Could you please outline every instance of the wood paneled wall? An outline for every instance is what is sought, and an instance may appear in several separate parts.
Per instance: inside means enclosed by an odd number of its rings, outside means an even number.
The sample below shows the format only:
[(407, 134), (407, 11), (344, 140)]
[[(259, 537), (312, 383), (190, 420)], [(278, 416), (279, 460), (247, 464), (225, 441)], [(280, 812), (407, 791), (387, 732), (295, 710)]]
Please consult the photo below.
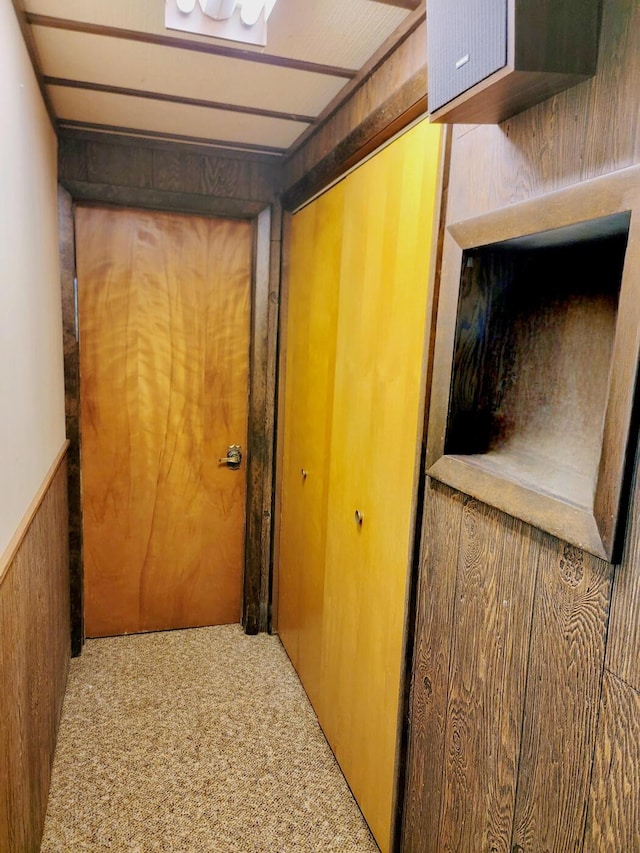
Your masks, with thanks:
[[(436, 482), (427, 483), (415, 639), (403, 849), (406, 853), (501, 851), (508, 853), (640, 850), (640, 487), (636, 473), (623, 560), (615, 567)], [(454, 129), (447, 201), (447, 223), (455, 222), (640, 162), (640, 7), (635, 0), (604, 0), (597, 76), (497, 126), (461, 126)]]
[(95, 201), (142, 208), (246, 218), (258, 215), (273, 198), (279, 173), (278, 157), (236, 153), (223, 150), (212, 151), (204, 148), (79, 131), (64, 131), (59, 137), (59, 180), (76, 201)]
[(48, 475), (10, 549), (0, 565), (0, 850), (10, 853), (35, 853), (39, 850), (46, 809), (51, 770), (70, 657), (66, 445)]

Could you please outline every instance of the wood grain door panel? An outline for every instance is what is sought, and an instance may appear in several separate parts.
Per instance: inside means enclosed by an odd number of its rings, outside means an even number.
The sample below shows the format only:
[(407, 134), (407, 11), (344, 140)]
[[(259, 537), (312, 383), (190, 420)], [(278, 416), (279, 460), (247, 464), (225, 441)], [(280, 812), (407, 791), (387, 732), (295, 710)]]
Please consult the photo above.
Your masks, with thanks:
[[(392, 830), (406, 590), (420, 442), (425, 320), (439, 153), (440, 129), (422, 122), (293, 217), (291, 224), (279, 588), (279, 631), (317, 713), (321, 725), (381, 849), (387, 853)], [(356, 524), (355, 511), (363, 513), (362, 525)]]
[(252, 226), (248, 223), (148, 212), (81, 208), (77, 211), (83, 495), (87, 636), (95, 636), (240, 621), (245, 505), (245, 465), (237, 472), (218, 464), (229, 444), (238, 443), (246, 450)]
[(292, 222), (291, 252), (289, 261), (290, 279), (293, 283), (289, 296), (285, 405), (285, 433), (283, 455), (283, 488), (281, 520), (279, 634), (318, 714), (323, 700), (321, 669), (327, 493), (326, 461), (331, 452), (331, 424), (337, 326), (338, 288), (341, 256), (344, 189), (342, 183), (296, 215)]
[(326, 672), (327, 736), (380, 847), (386, 851), (391, 836), (406, 594), (420, 440), (424, 334), (440, 133), (424, 122), (384, 150), (346, 180), (337, 347), (329, 483), (324, 609), (327, 614), (323, 639), (323, 666)]

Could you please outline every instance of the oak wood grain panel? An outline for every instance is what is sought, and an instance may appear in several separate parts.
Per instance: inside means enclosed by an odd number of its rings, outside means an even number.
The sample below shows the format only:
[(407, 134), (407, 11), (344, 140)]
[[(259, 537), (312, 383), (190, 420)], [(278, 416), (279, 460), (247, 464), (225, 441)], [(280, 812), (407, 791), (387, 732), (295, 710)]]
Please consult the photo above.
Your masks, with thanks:
[(153, 184), (160, 189), (177, 192), (201, 193), (203, 181), (203, 159), (201, 155), (185, 153), (162, 151), (152, 151), (153, 173)]
[(39, 849), (46, 808), (51, 770), (70, 656), (67, 508), (67, 470), (64, 458), (60, 464), (55, 465), (44, 485), (44, 495), (29, 523), (20, 545), (0, 584), (0, 695), (2, 699), (0, 723), (0, 849), (4, 851), (35, 851)]
[(88, 636), (239, 621), (244, 537), (245, 475), (217, 464), (229, 444), (246, 445), (249, 304), (250, 292), (252, 230), (249, 223), (80, 207), (77, 212), (82, 406), (84, 529), (86, 588), (86, 627)]
[(252, 190), (251, 169), (240, 160), (220, 159), (176, 152), (153, 151), (153, 167), (154, 185), (160, 189), (235, 198), (252, 198)]
[(459, 544), (446, 725), (444, 740), (443, 784), (438, 849), (444, 851), (482, 850), (509, 851), (521, 742), (521, 722), (525, 699), (531, 615), (536, 583), (535, 570), (524, 574), (513, 572), (513, 565), (536, 563), (540, 544), (540, 534), (519, 521), (471, 501), (464, 506)]
[(59, 173), (61, 182), (73, 192), (74, 186), (83, 187), (83, 197), (105, 202), (114, 199), (104, 195), (110, 187), (112, 193), (128, 189), (149, 200), (148, 206), (164, 207), (158, 201), (167, 198), (167, 209), (175, 209), (176, 204), (171, 204), (171, 194), (183, 199), (193, 197), (194, 210), (203, 209), (210, 197), (238, 202), (258, 202), (257, 213), (270, 201), (275, 192), (276, 168), (273, 159), (220, 151), (213, 152), (200, 147), (141, 139), (133, 139), (111, 134), (84, 133), (65, 130), (61, 136), (59, 150)]
[(513, 843), (525, 851), (551, 850), (560, 852), (581, 849), (585, 821), (603, 671), (606, 636), (613, 569), (611, 565), (546, 535), (540, 555), (530, 651), (530, 659), (514, 828)]
[(75, 238), (73, 208), (72, 200), (68, 192), (59, 185), (58, 192), (58, 209), (64, 358), (65, 404), (66, 435), (69, 441), (69, 448), (67, 453), (68, 479), (69, 553), (71, 624), (71, 641), (72, 655), (80, 655), (84, 639), (82, 533), (82, 516), (80, 470), (80, 404), (79, 353), (76, 324), (75, 263)]
[[(323, 667), (326, 671), (324, 725), (327, 737), (381, 849), (388, 850), (391, 831), (407, 576), (413, 529), (411, 516), (417, 485), (417, 451), (422, 435), (421, 386), (429, 259), (424, 240), (430, 241), (434, 225), (440, 135), (424, 121), (346, 178), (341, 269), (327, 521), (328, 526), (324, 597)], [(355, 522), (356, 510), (364, 515), (361, 526)]]
[(58, 136), (58, 170), (59, 180), (70, 180), (87, 181), (87, 146), (85, 140), (76, 138), (65, 134), (64, 132), (60, 132)]
[(586, 831), (583, 850), (587, 853), (609, 850), (614, 851), (629, 851), (640, 849), (640, 693), (610, 672), (605, 670), (598, 735), (596, 744)]
[[(584, 554), (584, 578), (574, 590), (558, 577), (566, 543), (544, 536), (544, 561), (514, 559), (511, 569), (519, 578), (538, 571), (527, 700), (521, 721), (525, 726), (521, 752), (516, 811), (518, 835), (513, 836), (513, 853), (583, 849), (579, 826), (584, 826), (590, 756), (593, 747), (606, 618), (606, 590), (611, 581), (610, 570)], [(640, 129), (637, 106), (640, 95), (640, 7), (632, 0), (604, 0), (597, 76), (497, 126), (456, 128), (452, 144), (447, 213), (447, 223), (459, 222), (640, 162)], [(616, 571), (609, 631), (609, 665), (634, 688), (640, 687), (638, 669), (640, 596), (637, 537), (638, 485), (631, 509), (632, 521), (622, 566)], [(427, 789), (441, 770), (442, 736), (434, 726), (424, 747), (417, 738), (413, 764), (424, 765), (424, 787), (409, 784), (407, 808), (410, 850), (439, 849), (426, 829), (432, 827), (434, 800)], [(617, 768), (615, 754), (634, 754), (638, 727), (633, 703), (620, 702), (605, 712), (611, 743), (604, 755), (598, 744), (593, 779), (607, 779), (604, 761), (613, 755), (612, 785), (622, 785), (636, 770), (621, 759)], [(622, 843), (607, 839), (588, 826), (585, 851), (624, 850), (637, 848), (634, 808), (613, 802), (608, 816), (607, 791), (600, 783), (597, 822), (603, 827), (613, 826)], [(436, 522), (430, 514), (427, 495), (425, 538), (441, 549), (450, 541), (449, 518), (443, 514)], [(438, 595), (437, 580), (430, 579), (423, 596)], [(493, 511), (479, 504), (476, 511), (483, 517)], [(416, 637), (416, 644), (432, 639), (429, 634)], [(423, 817), (420, 804), (423, 799), (430, 806)], [(443, 333), (441, 310), (438, 319), (438, 334)], [(473, 793), (474, 798), (487, 794), (488, 788)], [(442, 290), (440, 308), (449, 296)], [(460, 663), (452, 657), (452, 670)], [(441, 631), (452, 631), (449, 623)]]
[(142, 147), (135, 149), (95, 142), (87, 143), (86, 159), (87, 167), (87, 181), (91, 183), (107, 183), (137, 187), (144, 187), (149, 188), (153, 186), (153, 165), (152, 152)]
[(327, 463), (331, 453), (331, 425), (332, 421), (344, 200), (343, 182), (296, 214), (291, 221), (288, 284), (286, 354), (284, 381), (284, 422), (280, 534), (278, 631), (320, 720), (324, 718), (322, 654), (323, 609), (328, 489), (329, 483)]
[(167, 191), (115, 186), (110, 184), (95, 184), (65, 180), (62, 185), (70, 192), (76, 203), (94, 204), (102, 206), (135, 207), (140, 209), (172, 211), (177, 213), (196, 214), (244, 219), (256, 217), (265, 207), (264, 203), (259, 201), (250, 201)]
[(177, 143), (173, 140), (165, 138), (132, 136), (126, 136), (116, 132), (102, 131), (87, 127), (73, 127), (65, 126), (60, 128), (59, 139), (68, 142), (95, 142), (115, 144), (123, 146), (136, 148), (141, 144), (146, 148), (156, 151), (165, 151), (171, 153), (178, 151), (189, 154), (198, 154), (206, 156), (212, 156), (218, 159), (227, 159), (236, 160), (240, 157), (244, 161), (251, 161), (270, 168), (278, 165), (280, 159), (275, 155), (247, 151), (243, 149), (231, 149), (215, 147), (212, 143), (189, 143), (183, 142)]
[[(446, 724), (457, 563), (457, 552), (465, 496), (436, 481), (427, 480), (423, 523), (419, 579), (416, 600), (417, 610), (410, 707), (410, 727), (407, 765), (403, 843), (402, 849), (408, 853), (439, 853), (438, 837), (443, 776), (444, 745)], [(434, 530), (439, 530), (438, 536), (431, 535)]]
[(631, 504), (632, 510), (629, 515), (625, 539), (625, 545), (621, 563), (617, 568), (612, 598), (610, 625), (607, 648), (607, 667), (618, 677), (640, 693), (640, 573), (639, 569), (640, 565), (640, 444), (637, 444), (633, 479), (631, 491)]

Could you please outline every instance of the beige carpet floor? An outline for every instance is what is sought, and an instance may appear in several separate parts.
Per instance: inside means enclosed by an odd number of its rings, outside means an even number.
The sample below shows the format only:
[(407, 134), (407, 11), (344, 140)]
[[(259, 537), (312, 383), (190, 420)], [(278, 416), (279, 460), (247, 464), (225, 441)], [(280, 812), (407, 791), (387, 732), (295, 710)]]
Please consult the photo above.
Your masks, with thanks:
[(81, 657), (72, 661), (53, 773), (42, 853), (78, 853), (82, 851), (153, 851), (237, 853), (303, 853), (307, 851), (373, 853), (378, 850), (321, 731), (309, 702), (277, 637), (246, 637), (237, 625), (88, 641)]

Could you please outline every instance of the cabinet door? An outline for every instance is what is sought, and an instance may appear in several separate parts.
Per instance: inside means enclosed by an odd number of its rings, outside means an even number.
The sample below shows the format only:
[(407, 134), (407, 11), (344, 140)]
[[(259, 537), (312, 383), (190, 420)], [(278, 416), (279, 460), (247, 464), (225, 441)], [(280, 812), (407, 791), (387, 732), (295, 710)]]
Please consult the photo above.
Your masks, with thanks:
[(281, 526), (280, 531), (278, 632), (318, 714), (321, 706), (320, 662), (323, 607), (328, 472), (337, 326), (337, 310), (342, 228), (343, 185), (338, 186), (292, 217), (290, 247), (285, 373), (284, 434)]
[(422, 427), (423, 357), (428, 278), (433, 227), (440, 135), (437, 128), (422, 122), (345, 179), (345, 196), (329, 482), (322, 649), (325, 713), (320, 719), (352, 790), (382, 850), (387, 850), (391, 831), (408, 564), (412, 545), (414, 504)]

